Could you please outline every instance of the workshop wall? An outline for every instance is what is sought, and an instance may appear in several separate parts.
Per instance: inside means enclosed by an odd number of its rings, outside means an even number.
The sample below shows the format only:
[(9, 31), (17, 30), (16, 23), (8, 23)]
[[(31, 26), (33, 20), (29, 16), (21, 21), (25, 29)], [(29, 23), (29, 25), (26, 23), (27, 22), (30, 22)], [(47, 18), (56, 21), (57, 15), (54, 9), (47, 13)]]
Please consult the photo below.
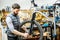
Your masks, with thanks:
[[(13, 3), (17, 3), (21, 5), (21, 9), (28, 9), (32, 6), (31, 5), (30, 1), (32, 0), (22, 0), (24, 1), (20, 0), (0, 0), (0, 11), (2, 8), (6, 8), (6, 6), (10, 6), (10, 8)], [(47, 4), (51, 5), (55, 3), (56, 0), (47, 0), (49, 1), (45, 0), (37, 0), (39, 1), (35, 0), (35, 3), (39, 5), (39, 6), (43, 5), (47, 5)], [(44, 2), (44, 3), (43, 4), (43, 2)], [(41, 5), (41, 3), (42, 3), (42, 4)]]

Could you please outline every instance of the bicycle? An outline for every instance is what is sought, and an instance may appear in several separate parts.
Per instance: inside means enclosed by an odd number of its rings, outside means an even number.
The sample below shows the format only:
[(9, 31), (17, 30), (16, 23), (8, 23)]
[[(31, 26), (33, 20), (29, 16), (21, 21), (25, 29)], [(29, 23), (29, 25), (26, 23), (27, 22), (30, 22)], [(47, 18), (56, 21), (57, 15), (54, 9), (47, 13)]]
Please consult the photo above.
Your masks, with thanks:
[[(36, 9), (32, 15), (32, 19), (29, 21), (22, 22), (20, 26), (21, 27), (27, 23), (28, 23), (32, 24), (28, 27), (30, 27), (29, 33), (30, 35), (33, 34), (33, 31), (32, 31), (35, 25), (36, 26), (37, 26), (40, 34), (39, 37), (40, 35), (39, 40), (43, 40), (43, 36), (42, 25), (41, 25), (35, 20), (36, 14), (37, 12), (45, 16), (45, 17), (51, 21), (53, 21), (45, 15), (40, 12), (39, 12), (39, 8), (38, 10)], [(34, 2), (34, 0), (31, 1), (31, 3), (35, 6), (33, 7), (37, 7), (37, 6)]]

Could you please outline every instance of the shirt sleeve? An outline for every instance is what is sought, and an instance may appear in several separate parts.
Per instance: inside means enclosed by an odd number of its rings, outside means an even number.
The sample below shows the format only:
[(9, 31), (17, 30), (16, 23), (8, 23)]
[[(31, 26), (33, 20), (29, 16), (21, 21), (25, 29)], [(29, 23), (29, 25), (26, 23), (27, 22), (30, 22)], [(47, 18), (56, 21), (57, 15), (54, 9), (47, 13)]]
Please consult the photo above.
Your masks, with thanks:
[(6, 20), (7, 25), (10, 31), (13, 32), (14, 28), (12, 21), (13, 20), (9, 17), (7, 17)]

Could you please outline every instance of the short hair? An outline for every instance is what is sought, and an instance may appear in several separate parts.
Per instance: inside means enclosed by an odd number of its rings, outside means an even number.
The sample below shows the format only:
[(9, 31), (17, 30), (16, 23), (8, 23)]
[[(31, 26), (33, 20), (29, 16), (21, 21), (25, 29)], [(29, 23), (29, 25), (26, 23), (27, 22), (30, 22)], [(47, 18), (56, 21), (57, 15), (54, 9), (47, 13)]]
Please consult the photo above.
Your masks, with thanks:
[(20, 5), (16, 3), (12, 5), (12, 8), (15, 9), (20, 9)]
[(2, 9), (2, 12), (5, 12), (5, 9)]

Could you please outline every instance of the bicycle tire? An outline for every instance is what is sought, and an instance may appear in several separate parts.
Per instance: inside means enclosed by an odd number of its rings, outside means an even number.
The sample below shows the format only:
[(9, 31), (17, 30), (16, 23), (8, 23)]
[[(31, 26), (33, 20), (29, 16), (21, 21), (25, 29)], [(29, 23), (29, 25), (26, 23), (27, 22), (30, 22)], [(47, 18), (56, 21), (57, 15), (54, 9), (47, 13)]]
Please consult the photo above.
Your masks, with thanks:
[[(40, 36), (39, 40), (42, 40), (43, 38), (43, 33), (41, 25), (36, 21), (34, 19), (34, 24), (37, 25), (39, 32), (40, 32)], [(27, 23), (31, 23), (33, 21), (26, 21), (21, 23), (20, 27)]]

